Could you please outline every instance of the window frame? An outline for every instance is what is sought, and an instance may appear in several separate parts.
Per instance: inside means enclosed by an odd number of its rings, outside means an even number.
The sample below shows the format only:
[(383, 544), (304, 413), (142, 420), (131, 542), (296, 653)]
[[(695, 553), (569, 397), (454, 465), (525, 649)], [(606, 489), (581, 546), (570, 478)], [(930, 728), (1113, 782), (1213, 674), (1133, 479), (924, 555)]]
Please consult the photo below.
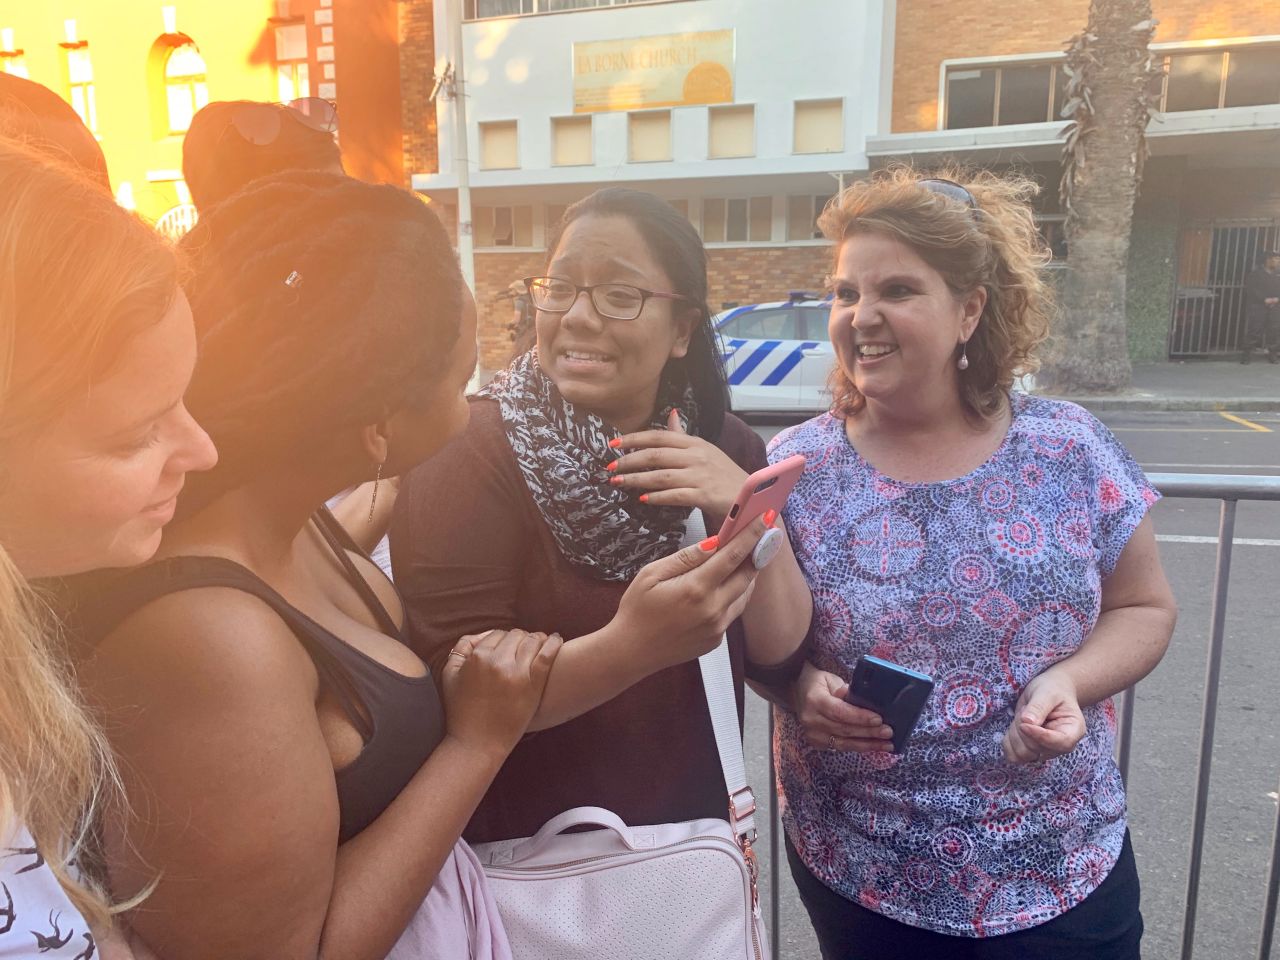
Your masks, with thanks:
[[(161, 78), (165, 95), (166, 124), (170, 136), (183, 136), (189, 128), (190, 119), (186, 127), (176, 128), (173, 123), (173, 115), (170, 92), (183, 87), (189, 95), (188, 99), (191, 106), (191, 118), (208, 102), (207, 63), (193, 39), (185, 38), (181, 42), (170, 45), (161, 64)], [(168, 74), (169, 64), (174, 55), (189, 46), (204, 64), (205, 72), (197, 74), (184, 74), (173, 77)], [(204, 103), (200, 103), (198, 90), (202, 84), (204, 88)]]
[[(734, 194), (702, 197), (698, 203), (698, 219), (694, 225), (705, 246), (709, 248), (721, 247), (764, 246), (782, 246), (787, 242), (773, 239), (775, 214), (774, 205), (775, 198), (773, 194), (760, 194), (746, 195)], [(769, 204), (769, 238), (762, 240), (751, 240), (751, 207), (752, 201), (768, 200)], [(723, 224), (724, 228), (724, 239), (710, 240), (706, 238), (706, 207), (709, 202), (719, 202), (724, 204)], [(746, 230), (746, 238), (741, 240), (729, 239), (730, 205), (735, 203), (745, 204), (744, 219)], [(693, 222), (691, 212), (685, 215)]]
[[(661, 163), (669, 163), (674, 161), (674, 122), (671, 108), (657, 108), (626, 111), (627, 123), (626, 162), (638, 164)], [(667, 122), (667, 153), (665, 157), (652, 159), (636, 159), (633, 154), (634, 134), (632, 127), (633, 118), (644, 116), (656, 116), (665, 115)]]
[[(95, 80), (92, 59), (87, 41), (60, 44), (64, 49), (64, 64), (67, 74), (68, 102), (91, 133), (98, 134)], [(71, 61), (82, 57), (88, 76), (88, 80), (76, 80)], [(78, 91), (83, 103), (83, 112), (76, 105)]]
[[(520, 124), (517, 118), (478, 121), (476, 125), (478, 169), (482, 171), (505, 171), (522, 169), (520, 152)], [(510, 126), (514, 143), (514, 163), (509, 166), (494, 166), (487, 163), (485, 153), (485, 134), (486, 128), (497, 128)]]
[[(1001, 126), (999, 120), (1003, 73), (1004, 69), (1015, 69), (1049, 65), (1050, 71), (1045, 120), (1030, 123), (1061, 121), (1061, 117), (1052, 115), (1058, 86), (1057, 74), (1066, 60), (1065, 54), (1058, 53), (1034, 54), (1035, 55), (972, 59), (944, 60), (942, 64), (939, 91), (938, 130), (986, 129)], [(994, 70), (996, 74), (993, 95), (991, 123), (985, 126), (951, 128), (948, 124), (952, 99), (949, 95), (949, 79), (951, 73), (966, 70)], [(1030, 124), (1005, 124), (1009, 126)]]
[(689, 2), (689, 0), (595, 0), (587, 6), (560, 10), (544, 9), (551, 0), (520, 0), (521, 12), (484, 15), (477, 14), (478, 5), (484, 0), (465, 0), (463, 15), (463, 22), (481, 22), (490, 20), (572, 14), (634, 6), (650, 6), (675, 2)]
[[(1191, 54), (1218, 53), (1222, 55), (1218, 102), (1218, 106), (1210, 109), (1256, 109), (1256, 106), (1226, 107), (1225, 103), (1230, 66), (1230, 54), (1234, 51), (1280, 46), (1280, 33), (1255, 36), (1189, 41), (1171, 41), (1150, 44), (1149, 50), (1161, 74), (1159, 95), (1151, 110), (1157, 113), (1165, 113), (1168, 90), (1168, 68), (1172, 57)], [(947, 125), (950, 103), (948, 92), (948, 76), (953, 70), (990, 69), (997, 70), (1050, 63), (1060, 66), (1067, 58), (1062, 52), (1046, 52), (1002, 56), (951, 58), (942, 60), (939, 66), (936, 130), (951, 130)], [(991, 127), (999, 126), (1000, 73), (997, 74)], [(1051, 99), (1056, 88), (1056, 81), (1051, 75), (1050, 90)], [(1053, 116), (1049, 122), (1067, 122), (1063, 117)], [(989, 129), (983, 127), (953, 129)]]
[[(471, 221), (474, 249), (478, 251), (505, 252), (524, 252), (537, 250), (537, 223), (535, 215), (538, 205), (531, 203), (499, 203), (497, 204), (477, 204), (473, 206)], [(510, 218), (512, 243), (508, 244), (480, 244), (477, 239), (479, 232), (477, 228), (478, 215), (480, 210), (487, 211), (491, 219), (491, 229), (496, 226), (498, 210), (507, 210)], [(528, 210), (530, 236), (528, 245), (517, 244), (518, 234), (518, 226), (517, 209)]]

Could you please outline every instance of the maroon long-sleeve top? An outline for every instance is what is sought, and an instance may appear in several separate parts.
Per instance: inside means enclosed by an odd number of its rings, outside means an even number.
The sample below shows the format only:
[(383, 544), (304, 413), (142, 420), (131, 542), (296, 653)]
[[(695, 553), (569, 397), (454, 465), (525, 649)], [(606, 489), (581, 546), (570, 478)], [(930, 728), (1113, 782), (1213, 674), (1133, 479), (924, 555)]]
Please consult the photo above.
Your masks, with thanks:
[[(604, 627), (614, 616), (627, 584), (598, 580), (572, 566), (561, 555), (520, 474), (495, 400), (472, 400), (470, 427), (444, 450), (408, 475), (401, 485), (391, 530), (391, 550), (395, 579), (406, 606), (408, 641), (439, 677), (446, 655), (460, 636), (500, 627), (559, 633), (568, 641)], [(633, 825), (725, 816), (728, 804), (697, 662), (693, 661), (650, 675), (611, 700), (562, 725), (529, 735), (513, 750), (464, 834), (472, 842), (530, 836), (550, 818), (573, 806), (605, 806)], [(767, 464), (763, 441), (735, 416), (727, 415), (717, 445), (745, 471), (752, 472)], [(779, 680), (778, 669), (745, 665), (743, 628), (737, 621), (727, 631), (741, 723), (744, 672), (767, 683)], [(710, 530), (720, 518), (707, 517)]]

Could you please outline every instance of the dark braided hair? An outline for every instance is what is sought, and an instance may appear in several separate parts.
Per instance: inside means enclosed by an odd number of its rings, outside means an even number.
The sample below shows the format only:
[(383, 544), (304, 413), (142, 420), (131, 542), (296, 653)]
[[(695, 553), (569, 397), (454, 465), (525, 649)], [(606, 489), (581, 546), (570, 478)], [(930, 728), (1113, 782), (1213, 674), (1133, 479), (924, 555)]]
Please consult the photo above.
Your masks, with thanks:
[(701, 239), (689, 220), (665, 200), (653, 194), (622, 187), (601, 188), (570, 206), (554, 229), (548, 248), (548, 259), (553, 257), (565, 230), (574, 221), (584, 216), (621, 217), (631, 222), (646, 242), (650, 253), (669, 278), (674, 292), (689, 298), (702, 315), (693, 330), (686, 357), (668, 359), (662, 374), (664, 380), (691, 383), (698, 410), (697, 434), (713, 443), (718, 439), (728, 407), (728, 386), (717, 335), (713, 327), (707, 303), (708, 284), (706, 252)]
[(449, 239), (436, 217), (417, 196), (395, 187), (371, 185), (339, 174), (294, 171), (258, 180), (210, 210), (181, 242), (189, 264), (184, 287), (194, 314), (200, 355), (187, 398), (188, 407), (216, 443), (221, 460), (213, 472), (189, 477), (183, 504), (186, 514), (274, 465), (317, 456), (341, 426), (367, 426), (403, 408), (419, 407), (449, 363), (462, 321), (463, 283)]

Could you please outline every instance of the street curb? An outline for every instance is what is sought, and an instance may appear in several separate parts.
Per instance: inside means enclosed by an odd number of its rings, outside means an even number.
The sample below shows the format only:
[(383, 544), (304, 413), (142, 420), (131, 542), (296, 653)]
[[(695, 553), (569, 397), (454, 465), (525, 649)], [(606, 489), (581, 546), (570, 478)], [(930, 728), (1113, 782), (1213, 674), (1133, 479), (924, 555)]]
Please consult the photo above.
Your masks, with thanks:
[(1241, 397), (1225, 398), (1172, 397), (1147, 394), (1080, 396), (1059, 396), (1048, 394), (1036, 394), (1054, 399), (1066, 400), (1095, 411), (1133, 411), (1208, 412), (1235, 411), (1268, 412), (1280, 411), (1280, 397), (1256, 398)]

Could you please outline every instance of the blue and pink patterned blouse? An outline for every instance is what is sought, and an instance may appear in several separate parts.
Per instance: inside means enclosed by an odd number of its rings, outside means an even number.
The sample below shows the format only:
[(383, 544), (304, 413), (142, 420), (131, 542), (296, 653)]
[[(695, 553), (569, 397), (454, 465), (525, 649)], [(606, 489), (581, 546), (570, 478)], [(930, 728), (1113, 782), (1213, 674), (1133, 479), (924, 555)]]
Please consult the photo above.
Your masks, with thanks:
[(784, 513), (798, 560), (814, 595), (813, 662), (847, 679), (861, 654), (872, 654), (933, 676), (935, 689), (903, 756), (825, 751), (805, 744), (796, 716), (780, 710), (775, 746), (787, 835), (813, 874), (844, 897), (895, 920), (946, 934), (982, 938), (1030, 928), (1056, 917), (1084, 899), (1109, 873), (1120, 853), (1125, 831), (1125, 793), (1113, 756), (1116, 722), (1111, 700), (1085, 709), (1088, 733), (1071, 753), (1041, 764), (1021, 767), (1004, 761), (1001, 744), (1021, 690), (1030, 679), (1077, 649), (1098, 620), (1102, 583), (1157, 495), (1127, 451), (1097, 419), (1075, 404), (1013, 394), (1013, 421), (1004, 442), (986, 463), (961, 479), (904, 484), (884, 476), (862, 459), (845, 437), (843, 421), (827, 414), (786, 430), (769, 445), (772, 462), (802, 452), (809, 461)]

